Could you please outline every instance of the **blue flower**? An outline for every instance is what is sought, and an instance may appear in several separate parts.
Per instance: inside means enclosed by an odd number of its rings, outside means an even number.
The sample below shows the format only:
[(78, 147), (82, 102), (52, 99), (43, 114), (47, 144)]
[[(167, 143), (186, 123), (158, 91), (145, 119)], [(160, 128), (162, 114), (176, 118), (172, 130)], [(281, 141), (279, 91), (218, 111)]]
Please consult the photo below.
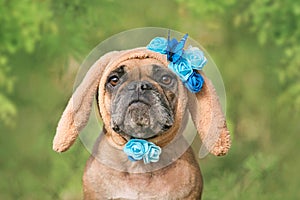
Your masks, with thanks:
[(135, 160), (139, 160), (143, 159), (144, 154), (148, 151), (148, 142), (144, 140), (134, 139), (130, 139), (126, 144), (123, 150), (130, 158), (130, 159)]
[(203, 85), (204, 81), (203, 76), (202, 78), (201, 74), (197, 73), (194, 71), (192, 75), (190, 76), (186, 82), (184, 82), (185, 85), (192, 93), (196, 93), (200, 91)]
[(167, 48), (168, 42), (165, 38), (161, 37), (157, 37), (153, 39), (152, 39), (150, 43), (147, 45), (147, 49), (163, 54), (166, 54), (167, 52)]
[(147, 164), (151, 162), (157, 162), (161, 153), (161, 148), (153, 143), (145, 140), (139, 139), (130, 139), (126, 144), (123, 150), (127, 155), (129, 160), (134, 161), (142, 160), (143, 158), (144, 163)]
[(189, 77), (190, 77), (193, 72), (190, 61), (184, 58), (182, 58), (177, 62), (176, 63), (170, 62), (168, 66), (168, 67), (174, 71), (172, 72), (174, 72), (179, 76), (182, 81), (187, 81)]
[(203, 68), (207, 61), (206, 57), (205, 57), (203, 52), (197, 47), (188, 46), (190, 47), (188, 49), (184, 51), (183, 57), (190, 61), (191, 63), (192, 68), (197, 70), (201, 70)]
[(149, 143), (149, 146), (148, 150), (143, 158), (144, 163), (146, 164), (152, 162), (157, 162), (159, 161), (159, 157), (161, 153), (161, 148), (152, 143)]

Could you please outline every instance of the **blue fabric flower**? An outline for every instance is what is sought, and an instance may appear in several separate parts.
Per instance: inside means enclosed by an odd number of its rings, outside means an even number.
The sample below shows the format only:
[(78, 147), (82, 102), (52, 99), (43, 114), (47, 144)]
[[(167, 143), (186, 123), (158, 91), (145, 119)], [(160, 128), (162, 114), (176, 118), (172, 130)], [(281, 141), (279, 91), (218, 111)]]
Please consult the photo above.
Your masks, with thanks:
[(191, 63), (192, 68), (198, 70), (202, 70), (207, 61), (207, 59), (205, 57), (203, 52), (197, 47), (188, 46), (190, 47), (188, 49), (184, 51), (183, 57), (190, 61)]
[(194, 71), (192, 75), (190, 76), (186, 82), (184, 82), (184, 83), (188, 90), (189, 89), (192, 93), (196, 93), (200, 91), (203, 85), (204, 81), (203, 76), (202, 78), (201, 74), (197, 73)]
[(157, 162), (159, 161), (159, 157), (161, 153), (161, 148), (152, 143), (149, 143), (149, 147), (147, 152), (146, 153), (143, 158), (144, 163), (147, 164), (151, 162)]
[(167, 40), (165, 38), (161, 37), (157, 37), (153, 39), (152, 39), (150, 43), (147, 45), (147, 49), (163, 54), (166, 54), (167, 52)]
[(131, 159), (136, 160), (141, 160), (148, 149), (148, 142), (144, 140), (134, 139), (130, 140), (129, 140), (128, 144), (127, 142), (123, 150)]
[(169, 63), (168, 67), (174, 71), (172, 72), (174, 72), (179, 76), (182, 81), (187, 81), (190, 76), (193, 72), (193, 70), (190, 61), (184, 58), (182, 58), (177, 62), (175, 63), (171, 62)]
[(144, 163), (147, 164), (151, 162), (157, 162), (161, 153), (161, 148), (153, 143), (145, 140), (139, 139), (130, 139), (126, 144), (123, 150), (127, 155), (129, 160), (134, 161), (142, 160), (143, 158)]

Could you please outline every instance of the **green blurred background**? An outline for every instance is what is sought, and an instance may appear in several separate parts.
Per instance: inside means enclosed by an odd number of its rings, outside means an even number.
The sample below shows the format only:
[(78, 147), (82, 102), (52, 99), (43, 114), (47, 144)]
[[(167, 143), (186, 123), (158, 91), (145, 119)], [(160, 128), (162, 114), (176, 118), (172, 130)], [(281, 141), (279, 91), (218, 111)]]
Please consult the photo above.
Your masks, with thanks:
[(300, 122), (300, 2), (292, 0), (281, 1), (277, 0), (217, 0), (213, 1), (205, 0), (153, 0), (149, 1), (133, 0), (92, 0), (88, 1), (78, 0), (0, 0), (0, 200), (15, 199), (66, 199), (82, 199), (81, 179), (85, 163), (89, 155), (81, 143), (77, 142), (67, 153), (59, 154), (52, 151), (52, 141), (58, 121), (71, 94), (76, 72), (83, 60), (97, 44), (114, 34), (133, 28), (154, 26), (174, 29), (184, 33), (188, 32), (191, 37), (199, 42), (210, 54), (218, 66), (224, 81), (227, 97), (227, 116), (233, 138), (233, 145), (229, 155), (222, 158), (209, 156), (200, 161), (205, 183), (203, 199), (210, 200), (290, 199), (300, 199), (300, 163), (299, 156)]

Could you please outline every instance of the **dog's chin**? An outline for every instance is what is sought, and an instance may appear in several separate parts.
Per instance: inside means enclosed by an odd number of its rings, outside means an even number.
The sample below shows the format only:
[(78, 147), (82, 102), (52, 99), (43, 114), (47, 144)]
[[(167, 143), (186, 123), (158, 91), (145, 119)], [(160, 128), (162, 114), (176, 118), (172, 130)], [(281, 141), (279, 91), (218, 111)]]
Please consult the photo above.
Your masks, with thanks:
[(117, 133), (127, 141), (129, 141), (131, 139), (138, 139), (149, 140), (153, 138), (154, 138), (160, 134), (156, 134), (152, 136), (148, 135), (149, 136), (144, 136), (146, 135), (142, 133), (138, 134), (133, 134), (135, 135), (130, 134), (130, 135), (122, 132), (121, 133)]
[(120, 130), (120, 128), (116, 131), (115, 129), (115, 133), (116, 132), (128, 141), (128, 140), (133, 139), (141, 139), (148, 140), (156, 137), (163, 134), (171, 128), (172, 127), (168, 125), (164, 126), (156, 125), (158, 126), (153, 125), (154, 128), (138, 126), (122, 127)]

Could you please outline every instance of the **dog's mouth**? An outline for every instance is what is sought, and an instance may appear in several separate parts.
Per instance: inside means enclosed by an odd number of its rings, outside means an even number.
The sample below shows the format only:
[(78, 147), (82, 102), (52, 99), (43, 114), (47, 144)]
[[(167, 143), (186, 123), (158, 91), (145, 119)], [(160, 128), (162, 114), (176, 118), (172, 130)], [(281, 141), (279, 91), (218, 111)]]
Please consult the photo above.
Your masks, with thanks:
[(118, 133), (121, 137), (125, 139), (127, 142), (132, 139), (137, 139), (150, 140), (158, 136), (159, 135), (153, 135), (155, 136), (144, 138), (146, 137), (135, 137), (131, 135), (126, 134), (126, 133), (121, 132), (119, 133)]
[[(139, 129), (140, 127), (141, 129), (149, 127), (151, 122), (151, 107), (149, 104), (145, 103), (142, 101), (135, 101), (131, 102), (127, 109), (125, 122)], [(126, 120), (126, 119), (128, 119), (130, 120)]]

